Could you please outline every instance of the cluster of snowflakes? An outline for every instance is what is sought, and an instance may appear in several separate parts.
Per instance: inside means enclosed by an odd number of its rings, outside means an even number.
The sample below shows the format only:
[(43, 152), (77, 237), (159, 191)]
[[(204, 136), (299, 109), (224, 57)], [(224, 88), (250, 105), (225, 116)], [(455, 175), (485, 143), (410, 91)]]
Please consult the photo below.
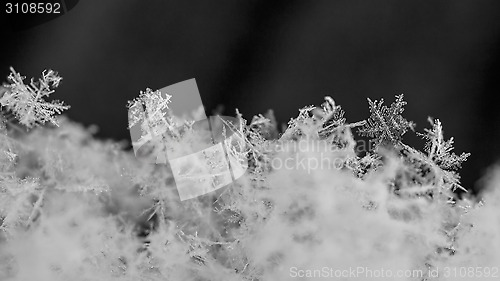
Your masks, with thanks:
[[(310, 106), (301, 109), (297, 118), (292, 119), (281, 133), (271, 113), (255, 116), (249, 123), (237, 112), (238, 125), (228, 124), (241, 141), (232, 152), (235, 158), (241, 157), (248, 160), (248, 169), (244, 176), (225, 188), (187, 201), (180, 201), (168, 165), (155, 165), (143, 160), (150, 155), (135, 155), (118, 144), (94, 139), (90, 130), (64, 119), (57, 121), (56, 115), (69, 107), (59, 102), (44, 101), (62, 79), (53, 71), (44, 72), (40, 81), (24, 85), (22, 76), (13, 70), (0, 96), (0, 104), (28, 128), (48, 122), (61, 126), (52, 128), (40, 126), (21, 136), (4, 117), (0, 129), (0, 280), (216, 280), (241, 281), (290, 280), (290, 268), (307, 268), (364, 266), (372, 268), (436, 270), (445, 266), (492, 266), (500, 262), (500, 192), (492, 193), (485, 203), (467, 197), (459, 198), (454, 191), (462, 188), (457, 170), (470, 154), (453, 154), (453, 139), (445, 140), (440, 120), (429, 119), (431, 128), (417, 134), (427, 140), (423, 152), (403, 143), (403, 135), (414, 130), (415, 125), (402, 116), (406, 102), (401, 94), (387, 107), (383, 101), (369, 101), (370, 117), (366, 120), (348, 124), (341, 107), (328, 96), (320, 107)], [(341, 169), (314, 171), (308, 175), (304, 171), (274, 169), (270, 164), (275, 157), (289, 157), (287, 150), (272, 150), (273, 145), (320, 139), (333, 147), (326, 156), (343, 161)], [(163, 129), (153, 133), (175, 135), (180, 147), (191, 127), (169, 126), (169, 97), (148, 89), (128, 105), (143, 110)], [(369, 138), (375, 146), (364, 155), (358, 155), (352, 129)], [(319, 157), (309, 151), (302, 151), (300, 157)], [(131, 125), (142, 120), (130, 118)]]

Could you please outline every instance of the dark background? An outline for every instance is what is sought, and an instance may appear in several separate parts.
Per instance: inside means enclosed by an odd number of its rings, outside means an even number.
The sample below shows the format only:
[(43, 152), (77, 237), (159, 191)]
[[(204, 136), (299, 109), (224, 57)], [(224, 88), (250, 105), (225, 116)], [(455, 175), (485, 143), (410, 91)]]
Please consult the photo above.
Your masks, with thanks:
[[(347, 1), (250, 1), (82, 0), (68, 0), (68, 13), (51, 20), (16, 18), (1, 15), (1, 29), (0, 76), (8, 76), (10, 65), (27, 77), (38, 77), (45, 68), (57, 70), (65, 79), (54, 97), (63, 100), (72, 107), (67, 114), (72, 119), (87, 125), (97, 124), (100, 129), (98, 136), (103, 138), (128, 139), (126, 103), (147, 87), (156, 89), (191, 78), (196, 78), (208, 115), (220, 104), (225, 105), (224, 115), (233, 115), (236, 107), (248, 118), (273, 108), (279, 123), (285, 123), (305, 105), (321, 103), (324, 95), (330, 95), (344, 108), (349, 122), (359, 121), (369, 116), (366, 98), (391, 100), (403, 92), (408, 103), (404, 116), (416, 122), (418, 132), (428, 127), (427, 116), (441, 118), (446, 138), (455, 136), (457, 152), (467, 151), (473, 153), (462, 169), (463, 185), (469, 189), (478, 189), (477, 179), (500, 157), (499, 137), (500, 133), (499, 65), (500, 57), (500, 0), (398, 1)], [(424, 143), (409, 135), (405, 141), (420, 148)]]

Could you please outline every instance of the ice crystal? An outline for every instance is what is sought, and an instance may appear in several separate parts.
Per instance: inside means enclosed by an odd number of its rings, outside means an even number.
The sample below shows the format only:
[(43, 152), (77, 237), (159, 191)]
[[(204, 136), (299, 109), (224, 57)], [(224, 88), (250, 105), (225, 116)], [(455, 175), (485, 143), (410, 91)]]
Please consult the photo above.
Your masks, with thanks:
[(399, 144), (403, 135), (409, 130), (413, 130), (414, 126), (413, 122), (407, 120), (401, 116), (404, 110), (406, 103), (403, 99), (403, 94), (396, 96), (396, 100), (388, 107), (382, 104), (385, 102), (382, 98), (380, 101), (368, 99), (371, 115), (365, 124), (358, 131), (361, 135), (373, 138), (372, 141), (377, 147), (384, 144)]
[(444, 140), (443, 133), (442, 125), (439, 119), (435, 119), (429, 118), (428, 121), (432, 124), (432, 129), (425, 129), (426, 134), (416, 133), (427, 141), (425, 146), (425, 150), (429, 159), (435, 162), (440, 168), (447, 170), (455, 170), (459, 168), (463, 162), (467, 160), (471, 153), (463, 153), (458, 155), (451, 151), (454, 149), (453, 145), (454, 141), (453, 137), (446, 141)]
[(132, 127), (140, 121), (144, 121), (145, 117), (151, 126), (156, 127), (167, 124), (166, 110), (168, 109), (168, 105), (170, 101), (171, 96), (167, 94), (163, 94), (162, 92), (158, 90), (154, 91), (147, 87), (146, 91), (141, 91), (139, 97), (129, 102), (128, 106), (131, 110), (131, 114), (129, 116), (129, 128)]
[(12, 68), (10, 68), (11, 72), (8, 78), (9, 83), (4, 86), (6, 90), (0, 98), (0, 104), (8, 109), (18, 118), (19, 122), (29, 128), (33, 127), (37, 124), (42, 124), (49, 122), (57, 126), (56, 114), (59, 114), (71, 107), (62, 102), (55, 100), (48, 102), (44, 99), (54, 92), (54, 88), (57, 88), (62, 79), (57, 72), (50, 70), (42, 72), (42, 78), (37, 81), (32, 80), (28, 85), (24, 84), (25, 77), (18, 73)]

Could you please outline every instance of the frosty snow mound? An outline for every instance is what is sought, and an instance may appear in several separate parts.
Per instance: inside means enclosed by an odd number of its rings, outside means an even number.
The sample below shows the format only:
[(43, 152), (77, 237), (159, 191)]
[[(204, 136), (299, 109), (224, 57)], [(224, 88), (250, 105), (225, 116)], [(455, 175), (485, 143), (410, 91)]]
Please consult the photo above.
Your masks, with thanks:
[[(498, 168), (491, 170), (482, 200), (468, 196), (458, 197), (453, 190), (466, 189), (460, 185), (458, 170), (469, 154), (453, 154), (453, 139), (445, 139), (439, 120), (430, 119), (431, 127), (419, 134), (427, 143), (422, 151), (404, 144), (402, 135), (414, 131), (414, 124), (403, 117), (405, 101), (401, 95), (387, 107), (382, 101), (369, 101), (370, 117), (364, 121), (347, 124), (342, 108), (327, 96), (321, 107), (307, 106), (279, 133), (273, 116), (255, 116), (249, 123), (238, 113), (232, 123), (219, 119), (219, 128), (208, 122), (197, 127), (196, 122), (168, 123), (178, 115), (147, 109), (150, 102), (153, 108), (166, 108), (168, 98), (148, 89), (138, 100), (147, 117), (154, 117), (145, 129), (153, 131), (159, 145), (146, 145), (133, 152), (125, 151), (119, 144), (95, 139), (90, 129), (50, 114), (60, 127), (39, 126), (22, 134), (16, 122), (4, 120), (0, 129), (0, 280), (183, 280), (272, 281), (329, 278), (368, 280), (491, 280), (498, 279), (500, 259), (500, 184)], [(152, 163), (174, 159), (209, 149), (184, 168), (214, 164), (221, 173), (210, 176), (231, 182), (224, 187), (188, 200), (179, 200), (178, 182), (170, 169)], [(365, 156), (357, 154), (352, 128), (372, 139)], [(230, 154), (246, 168), (237, 178)], [(221, 150), (209, 150), (218, 143), (224, 143)], [(232, 177), (221, 175), (229, 170), (234, 172)], [(317, 168), (322, 162), (336, 165)], [(164, 131), (164, 124), (176, 124)], [(18, 89), (24, 89), (20, 84), (10, 83)], [(19, 110), (20, 120), (27, 111)], [(31, 108), (26, 103), (18, 108)]]

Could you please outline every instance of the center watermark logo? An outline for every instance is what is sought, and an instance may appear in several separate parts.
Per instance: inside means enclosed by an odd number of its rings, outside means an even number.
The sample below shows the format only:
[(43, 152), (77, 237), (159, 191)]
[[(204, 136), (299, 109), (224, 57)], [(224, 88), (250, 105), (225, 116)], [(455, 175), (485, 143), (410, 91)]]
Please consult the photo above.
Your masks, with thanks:
[[(191, 79), (162, 88), (154, 92), (149, 90), (148, 94), (142, 102), (138, 100), (129, 105), (129, 129), (135, 155), (148, 154), (150, 163), (161, 164), (169, 163), (181, 201), (191, 199), (206, 194), (230, 184), (244, 174), (248, 166), (246, 159), (239, 154), (243, 138), (234, 130), (240, 122), (237, 118), (228, 116), (213, 116), (207, 118), (195, 79)], [(176, 135), (187, 123), (192, 130), (186, 130), (184, 135)], [(171, 103), (172, 107), (166, 106)]]

